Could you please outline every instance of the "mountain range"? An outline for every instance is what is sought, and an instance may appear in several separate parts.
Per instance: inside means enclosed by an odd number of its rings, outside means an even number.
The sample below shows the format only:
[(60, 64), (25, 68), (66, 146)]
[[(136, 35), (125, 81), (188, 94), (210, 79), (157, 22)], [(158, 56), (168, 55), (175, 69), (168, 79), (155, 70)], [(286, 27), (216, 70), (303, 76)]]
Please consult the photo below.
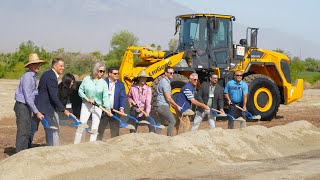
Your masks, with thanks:
[[(25, 42), (29, 40), (33, 41), (36, 45), (41, 46), (48, 50), (55, 50), (59, 48), (63, 48), (68, 51), (76, 51), (85, 52), (100, 51), (106, 54), (110, 49), (110, 42), (113, 34), (125, 30), (134, 33), (139, 39), (139, 45), (149, 45), (153, 43), (167, 49), (169, 40), (174, 38), (175, 24), (175, 17), (181, 14), (200, 13), (185, 7), (173, 0), (84, 0), (26, 0), (22, 1), (16, 0), (2, 0), (0, 3), (0, 21), (2, 25), (0, 32), (1, 37), (0, 52), (11, 52), (15, 50), (21, 42)], [(281, 30), (260, 28), (258, 37), (258, 45), (259, 47), (273, 50), (279, 48), (289, 52), (292, 56), (320, 58), (317, 51), (320, 47), (319, 43), (310, 42), (300, 37), (296, 37), (288, 35), (287, 30)], [(242, 25), (240, 19), (236, 20), (234, 28), (234, 40), (237, 44), (240, 38), (246, 38), (246, 26)]]

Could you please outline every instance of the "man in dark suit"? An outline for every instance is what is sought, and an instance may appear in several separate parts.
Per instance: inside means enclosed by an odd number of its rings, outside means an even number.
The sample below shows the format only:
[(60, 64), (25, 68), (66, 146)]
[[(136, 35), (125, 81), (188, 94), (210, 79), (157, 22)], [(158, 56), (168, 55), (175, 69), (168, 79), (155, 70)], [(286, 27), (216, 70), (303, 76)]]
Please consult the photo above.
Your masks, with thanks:
[[(216, 74), (212, 73), (210, 76), (210, 82), (206, 82), (202, 83), (198, 93), (198, 101), (205, 104), (211, 108), (218, 109), (223, 113), (224, 113), (223, 106), (223, 88), (217, 83), (218, 81), (218, 77)], [(215, 120), (216, 118), (214, 114), (209, 110), (205, 110), (201, 107), (197, 107), (197, 109), (192, 128), (192, 132), (193, 131), (197, 130), (201, 122), (206, 115), (208, 115), (208, 120), (210, 129), (215, 127)]]
[(58, 98), (58, 77), (63, 73), (64, 67), (64, 62), (62, 58), (55, 58), (52, 62), (52, 69), (44, 72), (40, 79), (38, 88), (39, 94), (36, 98), (36, 105), (39, 110), (45, 117), (49, 123), (49, 127), (45, 128), (46, 138), (46, 142), (48, 146), (54, 146), (59, 145), (59, 122), (58, 115), (55, 111), (63, 112), (67, 116), (69, 115), (69, 111), (64, 109), (65, 108)]
[[(124, 114), (124, 108), (127, 100), (125, 90), (124, 84), (120, 81), (118, 80), (119, 78), (119, 71), (115, 68), (110, 68), (108, 71), (108, 78), (105, 79), (108, 85), (110, 105), (111, 109), (115, 109), (120, 111)], [(103, 136), (106, 128), (109, 122), (111, 134), (111, 138), (118, 136), (119, 136), (119, 122), (113, 118), (104, 114), (103, 114), (99, 125), (98, 132), (97, 140), (103, 141), (102, 140)]]

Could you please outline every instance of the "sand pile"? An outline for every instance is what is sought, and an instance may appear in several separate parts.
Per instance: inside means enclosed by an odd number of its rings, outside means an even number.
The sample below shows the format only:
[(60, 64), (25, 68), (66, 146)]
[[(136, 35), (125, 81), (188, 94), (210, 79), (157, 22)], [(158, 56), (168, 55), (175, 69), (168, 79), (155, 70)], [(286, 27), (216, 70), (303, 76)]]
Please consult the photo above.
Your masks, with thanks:
[(261, 126), (252, 126), (242, 129), (230, 130), (218, 128), (209, 130), (203, 130), (183, 134), (173, 137), (167, 137), (162, 135), (150, 134), (128, 134), (103, 142), (86, 143), (75, 145), (68, 145), (56, 147), (45, 147), (35, 148), (23, 151), (6, 159), (0, 163), (0, 179), (41, 179), (45, 178), (50, 179), (56, 178), (71, 179), (133, 179), (145, 177), (152, 178), (156, 178), (175, 177), (171, 174), (182, 173), (189, 168), (198, 168), (201, 172), (201, 167), (216, 169), (222, 168), (226, 165), (238, 162), (271, 158), (277, 158), (315, 150), (320, 150), (320, 129), (305, 121), (297, 121), (286, 125), (269, 128)]

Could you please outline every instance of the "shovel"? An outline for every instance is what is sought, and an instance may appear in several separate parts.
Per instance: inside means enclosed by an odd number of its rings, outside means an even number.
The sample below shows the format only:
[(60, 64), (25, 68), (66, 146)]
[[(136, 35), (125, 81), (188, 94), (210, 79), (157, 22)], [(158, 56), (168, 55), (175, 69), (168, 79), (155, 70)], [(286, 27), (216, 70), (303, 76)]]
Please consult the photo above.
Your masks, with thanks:
[(220, 111), (216, 109), (212, 108), (211, 109), (211, 110), (214, 114), (218, 116), (223, 117), (227, 116), (228, 117), (232, 119), (230, 120), (237, 121), (244, 121), (246, 120), (242, 118), (238, 118), (236, 119), (231, 115), (227, 113), (223, 113)]
[(114, 109), (111, 110), (113, 111), (119, 114), (119, 115), (126, 116), (131, 119), (133, 119), (136, 123), (143, 124), (151, 124), (149, 122), (144, 120), (140, 121), (138, 120), (134, 117), (130, 115), (126, 114)]
[[(134, 129), (136, 128), (132, 125), (121, 121), (121, 119), (120, 119), (116, 116), (112, 114), (112, 115), (111, 117), (118, 121), (120, 125), (120, 127), (130, 129)], [(95, 102), (94, 101), (93, 105), (98, 107), (103, 111), (109, 115), (109, 112), (104, 108), (100, 105)]]
[(141, 109), (141, 108), (136, 105), (133, 106), (135, 106), (148, 118), (151, 122), (151, 126), (155, 127), (156, 128), (164, 129), (165, 127), (166, 126), (162, 125), (159, 123), (156, 124), (155, 120), (149, 115), (149, 117), (146, 112)]
[(68, 117), (72, 119), (75, 123), (73, 126), (85, 128), (87, 133), (89, 133), (89, 128), (88, 130), (89, 126), (86, 124), (81, 123), (81, 121), (79, 121), (71, 112), (70, 114), (69, 112)]
[(49, 126), (49, 124), (46, 118), (44, 117), (43, 116), (42, 120), (44, 123), (44, 127), (47, 128), (57, 130), (58, 128), (54, 126)]
[(261, 119), (261, 115), (252, 115), (249, 111), (245, 110), (239, 106), (237, 105), (235, 105), (237, 108), (243, 111), (249, 115), (249, 119), (256, 120), (257, 121)]

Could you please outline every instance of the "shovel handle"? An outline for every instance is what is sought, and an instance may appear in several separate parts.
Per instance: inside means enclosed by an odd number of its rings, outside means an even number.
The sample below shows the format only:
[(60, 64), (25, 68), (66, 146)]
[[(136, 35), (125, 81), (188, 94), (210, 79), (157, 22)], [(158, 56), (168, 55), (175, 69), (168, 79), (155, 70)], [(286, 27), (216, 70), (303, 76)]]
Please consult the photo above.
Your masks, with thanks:
[(243, 111), (246, 111), (244, 109), (237, 105), (235, 105), (236, 107), (237, 108)]
[(103, 111), (109, 115), (111, 118), (112, 116), (112, 112), (110, 115), (109, 113), (111, 112), (108, 111), (100, 105), (95, 102), (94, 101), (93, 105), (98, 107)]
[(213, 110), (219, 113), (219, 114), (223, 114), (221, 111), (213, 108), (210, 108)]
[(137, 106), (138, 109), (147, 117), (148, 117), (147, 113), (141, 109), (141, 108)]
[(119, 114), (120, 115), (125, 116), (129, 116), (127, 114), (123, 113), (120, 111), (113, 109), (111, 110)]

